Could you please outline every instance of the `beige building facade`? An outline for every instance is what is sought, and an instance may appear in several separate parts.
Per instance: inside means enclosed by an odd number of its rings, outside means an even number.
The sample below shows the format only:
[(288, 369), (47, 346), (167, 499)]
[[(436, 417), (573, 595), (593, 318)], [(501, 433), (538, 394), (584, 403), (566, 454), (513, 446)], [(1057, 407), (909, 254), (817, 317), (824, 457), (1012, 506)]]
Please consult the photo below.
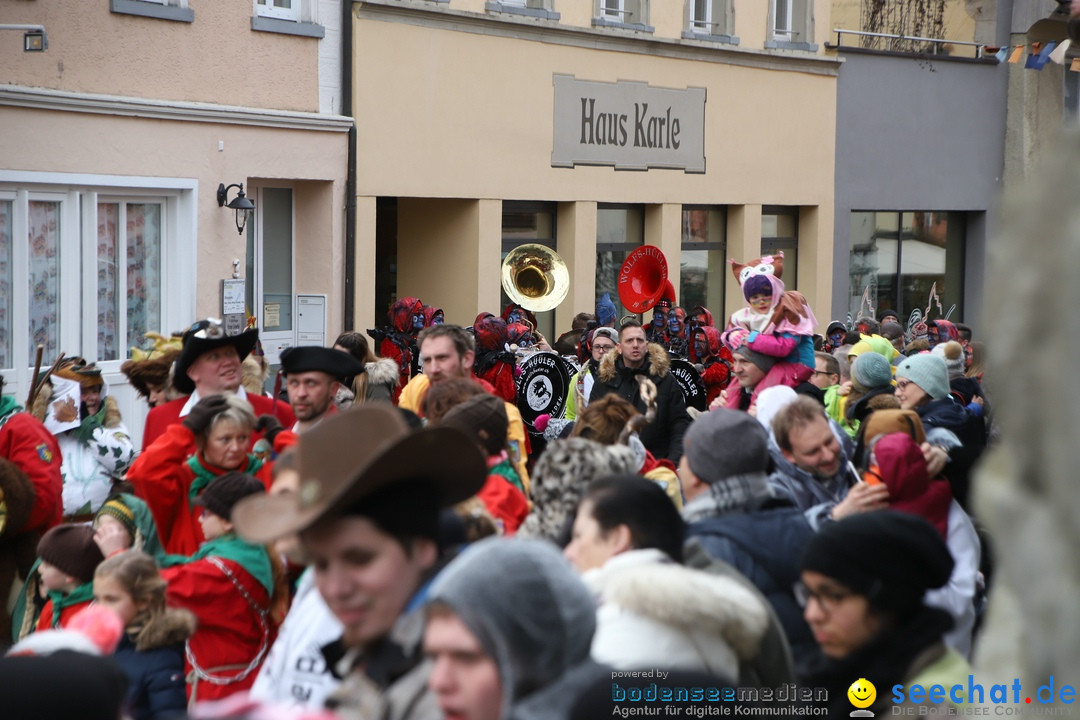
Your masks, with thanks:
[(567, 330), (575, 313), (594, 310), (598, 293), (615, 290), (616, 273), (627, 252), (644, 243), (662, 248), (680, 306), (707, 305), (718, 323), (744, 303), (726, 262), (782, 249), (787, 259), (784, 280), (827, 314), (832, 282), (833, 198), (837, 60), (824, 52), (830, 29), (828, 1), (770, 0), (523, 0), (505, 3), (480, 0), (374, 0), (353, 3), (355, 121), (357, 126), (355, 283), (357, 323), (385, 324), (385, 310), (395, 297), (414, 296), (444, 309), (447, 321), (469, 326), (480, 311), (501, 312), (507, 299), (500, 296), (500, 260), (515, 244), (538, 241), (555, 249), (570, 267), (571, 286), (567, 299), (539, 323), (545, 334)]
[[(145, 346), (144, 332), (180, 332), (198, 318), (245, 311), (256, 318), (271, 362), (280, 348), (310, 339), (329, 343), (343, 326), (345, 208), (349, 119), (341, 115), (341, 3), (312, 0), (295, 3), (115, 0), (109, 2), (0, 0), (0, 19), (7, 24), (43, 24), (49, 42), (45, 52), (23, 52), (21, 32), (0, 31), (0, 276), (6, 288), (0, 309), (0, 365), (10, 394), (26, 397), (35, 345), (43, 344), (46, 367), (61, 351), (101, 363), (131, 429), (138, 434), (144, 409), (118, 371), (131, 346)], [(218, 205), (218, 188), (227, 185), (226, 202), (234, 201), (241, 186), (255, 207), (238, 233), (236, 211)]]

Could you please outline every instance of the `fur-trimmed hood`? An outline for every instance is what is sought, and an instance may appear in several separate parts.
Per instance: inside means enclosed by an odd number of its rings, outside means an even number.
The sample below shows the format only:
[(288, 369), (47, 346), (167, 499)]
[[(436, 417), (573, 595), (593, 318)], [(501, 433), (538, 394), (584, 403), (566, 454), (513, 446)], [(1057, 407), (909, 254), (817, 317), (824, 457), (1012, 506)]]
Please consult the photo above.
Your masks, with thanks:
[(610, 603), (658, 622), (694, 634), (719, 635), (743, 661), (755, 657), (768, 624), (768, 612), (760, 599), (733, 579), (694, 570), (672, 562), (663, 552), (653, 549), (631, 551), (611, 558), (604, 566), (584, 573), (582, 580), (603, 604)]
[[(50, 382), (44, 382), (35, 397), (33, 405), (30, 410), (31, 414), (41, 422), (45, 421), (53, 394), (53, 388)], [(120, 426), (122, 422), (122, 417), (115, 399), (110, 395), (104, 395), (103, 400), (105, 414), (102, 425), (107, 428), (115, 428)]]
[(151, 622), (129, 635), (137, 651), (142, 651), (171, 645), (185, 641), (194, 634), (197, 623), (195, 615), (186, 609), (174, 608), (169, 608)]
[[(657, 380), (667, 375), (670, 369), (670, 360), (667, 352), (662, 345), (655, 343), (649, 343), (645, 364), (650, 377)], [(615, 378), (617, 373), (625, 370), (625, 366), (621, 362), (621, 358), (617, 347), (603, 356), (599, 363), (598, 378), (603, 382), (609, 382)]]
[(399, 376), (397, 363), (393, 360), (389, 358), (379, 358), (374, 362), (366, 363), (364, 367), (365, 373), (367, 374), (369, 383), (374, 384), (396, 386)]

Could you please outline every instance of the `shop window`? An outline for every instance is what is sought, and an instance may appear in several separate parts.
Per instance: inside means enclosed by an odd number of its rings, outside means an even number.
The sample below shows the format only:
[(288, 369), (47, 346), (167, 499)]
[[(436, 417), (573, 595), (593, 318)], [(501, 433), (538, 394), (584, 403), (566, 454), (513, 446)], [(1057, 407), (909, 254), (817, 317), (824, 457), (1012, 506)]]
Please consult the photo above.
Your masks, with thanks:
[(619, 320), (628, 313), (619, 300), (617, 286), (618, 273), (627, 256), (644, 242), (644, 209), (638, 205), (614, 205), (600, 204), (597, 210), (597, 246), (595, 296), (598, 301), (604, 293), (609, 293), (612, 301), (615, 304)]
[(817, 46), (814, 42), (813, 0), (770, 0), (768, 39), (765, 44), (766, 48), (778, 48), (817, 51)]
[(726, 260), (726, 211), (725, 207), (691, 206), (683, 207), (682, 220), (679, 303), (688, 313), (696, 306), (703, 306), (713, 313), (715, 325), (722, 328), (727, 320), (724, 304), (724, 292), (726, 279), (729, 275)]
[(764, 206), (762, 214), (762, 230), (761, 251), (762, 255), (775, 254), (781, 251), (784, 253), (783, 271), (782, 279), (787, 290), (798, 290), (798, 227), (799, 217), (798, 208), (779, 206)]
[(897, 310), (906, 328), (915, 310), (932, 318), (957, 320), (963, 317), (963, 271), (966, 218), (964, 213), (924, 211), (900, 212), (860, 212), (851, 214), (851, 247), (848, 287), (848, 310), (852, 318), (889, 309)]
[[(503, 205), (502, 218), (502, 239), (501, 256), (504, 260), (508, 253), (520, 245), (536, 243), (557, 251), (556, 238), (556, 205), (550, 203), (505, 201)], [(550, 343), (554, 343), (558, 336), (554, 325), (555, 310), (536, 313), (538, 329)], [(500, 307), (488, 310), (494, 314), (502, 315), (503, 310), (512, 302), (503, 288), (500, 292)]]
[(649, 24), (649, 0), (594, 0), (594, 25), (623, 27), (650, 32), (654, 29)]
[[(103, 363), (127, 359), (131, 346), (146, 346), (145, 332), (169, 332), (189, 321), (187, 304), (178, 301), (166, 312), (166, 285), (179, 297), (186, 297), (194, 289), (194, 262), (188, 260), (175, 241), (178, 224), (177, 197), (153, 194), (117, 195), (114, 188), (42, 190), (0, 190), (0, 370), (33, 366), (38, 344), (43, 348), (43, 364), (50, 365), (61, 351)], [(163, 260), (170, 254), (179, 261), (166, 279)]]
[(734, 12), (732, 0), (687, 0), (687, 30), (683, 37), (699, 39), (713, 39), (737, 43), (737, 38), (734, 38)]

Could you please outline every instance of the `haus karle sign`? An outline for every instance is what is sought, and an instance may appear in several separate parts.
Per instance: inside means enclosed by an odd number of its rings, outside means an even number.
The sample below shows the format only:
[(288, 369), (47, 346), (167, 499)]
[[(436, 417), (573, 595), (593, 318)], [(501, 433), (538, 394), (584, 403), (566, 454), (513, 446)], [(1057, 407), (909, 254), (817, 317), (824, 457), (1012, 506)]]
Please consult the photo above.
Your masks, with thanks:
[(641, 82), (621, 81), (613, 83), (579, 80), (569, 75), (554, 74), (554, 102), (552, 167), (571, 167), (578, 165), (609, 165), (621, 170), (646, 170), (650, 168), (669, 168), (698, 173), (705, 173), (704, 127), (706, 92), (704, 88), (677, 89), (653, 87)]

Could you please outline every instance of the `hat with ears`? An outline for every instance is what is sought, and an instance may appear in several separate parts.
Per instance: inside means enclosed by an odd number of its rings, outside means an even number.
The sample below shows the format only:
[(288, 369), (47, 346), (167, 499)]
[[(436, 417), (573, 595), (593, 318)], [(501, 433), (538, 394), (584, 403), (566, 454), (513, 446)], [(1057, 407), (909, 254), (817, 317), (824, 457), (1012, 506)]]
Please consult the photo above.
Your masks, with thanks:
[(192, 394), (195, 389), (194, 382), (187, 376), (187, 371), (200, 355), (212, 350), (229, 345), (234, 346), (241, 361), (250, 354), (259, 338), (257, 329), (248, 330), (236, 335), (227, 335), (222, 320), (215, 318), (206, 318), (195, 323), (183, 334), (181, 351), (176, 360), (173, 379), (173, 386), (183, 394)]
[(104, 384), (100, 367), (92, 363), (88, 365), (82, 357), (71, 357), (66, 359), (51, 373), (56, 376), (77, 382), (82, 390), (101, 388)]
[(253, 542), (264, 543), (307, 529), (323, 518), (348, 512), (349, 508), (383, 490), (409, 480), (426, 480), (438, 495), (437, 504), (446, 508), (474, 495), (482, 488), (487, 476), (485, 459), (475, 441), (457, 428), (442, 426), (411, 431), (399, 409), (387, 404), (366, 406), (330, 417), (300, 436), (295, 450), (300, 480), (299, 492), (287, 495), (258, 495), (241, 500), (233, 509), (232, 521), (238, 534)]
[(947, 367), (945, 362), (941, 357), (928, 353), (921, 353), (907, 357), (896, 369), (896, 378), (906, 378), (915, 384), (933, 399), (941, 399), (947, 397), (950, 393), (950, 387)]
[(364, 371), (364, 366), (350, 353), (320, 346), (287, 347), (280, 355), (281, 368), (284, 375), (295, 374), (314, 371), (322, 372), (331, 376), (336, 379), (341, 379), (354, 376)]

